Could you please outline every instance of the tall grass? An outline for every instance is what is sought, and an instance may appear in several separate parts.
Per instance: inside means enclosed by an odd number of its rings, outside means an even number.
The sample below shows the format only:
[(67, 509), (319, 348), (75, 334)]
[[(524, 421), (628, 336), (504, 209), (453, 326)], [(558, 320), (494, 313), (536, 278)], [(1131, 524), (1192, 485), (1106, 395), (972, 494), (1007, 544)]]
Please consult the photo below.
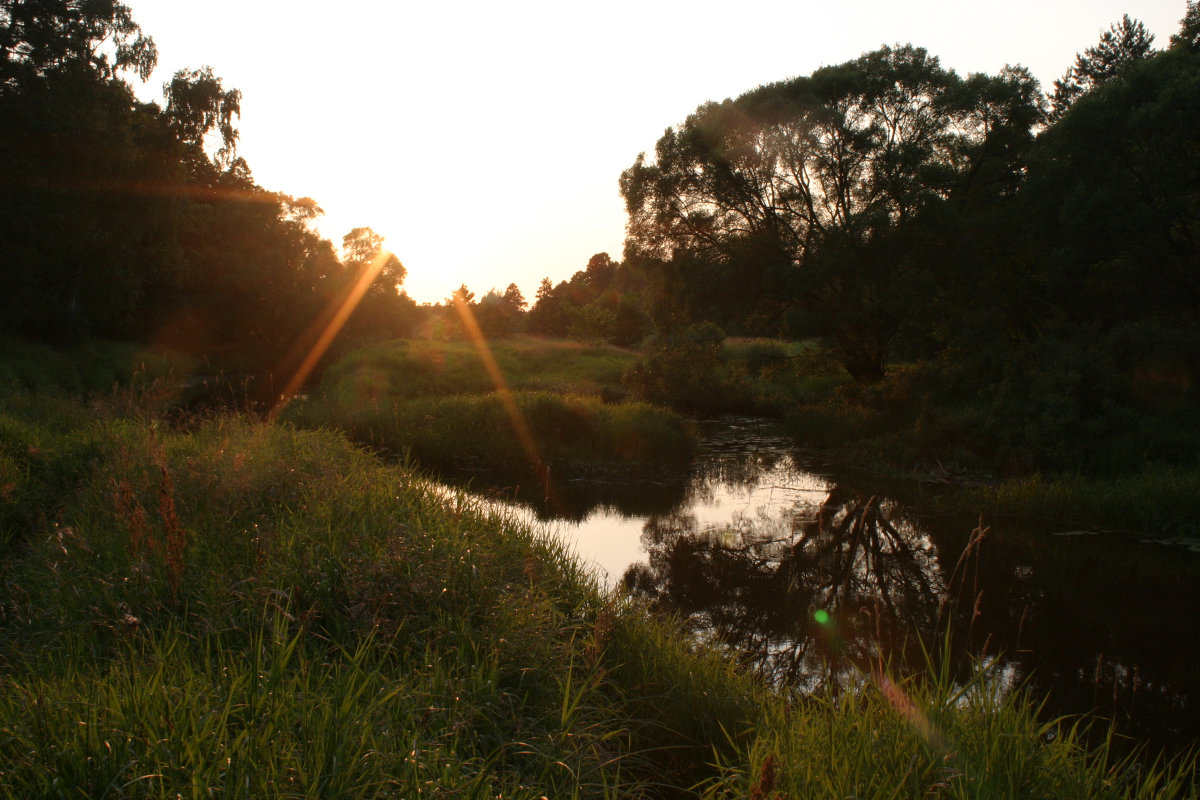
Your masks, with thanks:
[(0, 335), (0, 396), (8, 399), (17, 394), (33, 392), (40, 396), (69, 394), (80, 395), (109, 391), (115, 385), (144, 384), (169, 376), (184, 377), (196, 367), (192, 359), (177, 353), (132, 345), (92, 340), (85, 341), (73, 348), (60, 349)]
[(693, 442), (681, 419), (669, 411), (637, 403), (604, 403), (600, 398), (620, 395), (619, 378), (633, 356), (615, 347), (521, 338), (494, 343), (490, 346), (505, 383), (497, 386), (472, 342), (395, 341), (349, 353), (330, 368), (311, 397), (297, 399), (287, 410), (285, 418), (301, 426), (339, 428), (356, 441), (398, 457), (403, 453), (423, 466), (441, 471), (481, 470), (531, 485), (547, 484), (551, 474), (565, 478), (596, 474), (646, 472), (677, 468), (690, 456)]
[[(645, 731), (655, 729), (655, 747), (668, 735), (662, 725), (631, 715), (637, 685), (619, 680), (608, 652), (623, 636), (618, 614), (563, 546), (510, 517), (498, 516), (461, 494), (449, 496), (401, 467), (386, 466), (334, 435), (220, 416), (183, 435), (151, 422), (102, 419), (68, 435), (33, 425), (23, 430), (49, 465), (13, 492), (12, 545), (0, 561), (0, 668), (5, 687), (0, 712), (0, 795), (18, 797), (329, 796), (638, 797), (661, 778)], [(70, 468), (77, 452), (61, 445), (69, 438), (88, 442), (87, 469)]]
[(542, 392), (520, 392), (506, 398), (496, 393), (419, 399), (386, 405), (349, 408), (333, 416), (327, 406), (298, 404), (288, 417), (309, 424), (337, 425), (355, 439), (379, 450), (408, 454), (420, 464), (437, 469), (474, 469), (544, 480), (546, 466), (556, 475), (571, 476), (610, 472), (650, 472), (665, 468), (680, 468), (692, 454), (693, 440), (682, 419), (670, 412), (639, 403), (606, 404), (594, 398), (554, 395)]
[(1037, 704), (1023, 694), (999, 691), (1005, 676), (995, 675), (992, 666), (981, 663), (966, 684), (953, 682), (948, 659), (940, 659), (918, 677), (896, 679), (884, 666), (865, 678), (859, 691), (837, 692), (829, 685), (788, 705), (774, 704), (733, 758), (717, 756), (717, 775), (699, 785), (701, 798), (749, 797), (754, 798), (1053, 798), (1057, 800), (1147, 797), (1166, 798), (1197, 797), (1199, 776), (1194, 754), (1144, 767), (1110, 755), (1111, 739), (1095, 751), (1084, 745), (1082, 723), (1069, 720), (1040, 721)]

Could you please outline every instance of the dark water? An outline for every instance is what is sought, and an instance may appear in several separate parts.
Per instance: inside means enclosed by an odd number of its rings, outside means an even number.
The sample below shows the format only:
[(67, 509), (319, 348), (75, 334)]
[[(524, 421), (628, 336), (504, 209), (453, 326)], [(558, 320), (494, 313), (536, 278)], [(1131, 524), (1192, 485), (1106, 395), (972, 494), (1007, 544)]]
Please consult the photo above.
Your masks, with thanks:
[(729, 419), (707, 426), (701, 452), (688, 475), (635, 485), (571, 483), (527, 500), (559, 535), (573, 541), (581, 557), (596, 564), (611, 586), (622, 586), (684, 619), (693, 635), (728, 648), (745, 664), (776, 685), (808, 689), (822, 682), (851, 683), (871, 664), (887, 658), (896, 668), (923, 663), (918, 642), (953, 641), (953, 668), (964, 677), (978, 658), (991, 663), (999, 687), (1027, 686), (1036, 697), (1048, 696), (1047, 716), (1091, 714), (1115, 721), (1123, 740), (1175, 752), (1200, 737), (1200, 554), (1184, 545), (1152, 542), (1139, 535), (1067, 531), (1025, 520), (923, 515), (914, 487), (874, 487), (813, 469), (767, 421)]

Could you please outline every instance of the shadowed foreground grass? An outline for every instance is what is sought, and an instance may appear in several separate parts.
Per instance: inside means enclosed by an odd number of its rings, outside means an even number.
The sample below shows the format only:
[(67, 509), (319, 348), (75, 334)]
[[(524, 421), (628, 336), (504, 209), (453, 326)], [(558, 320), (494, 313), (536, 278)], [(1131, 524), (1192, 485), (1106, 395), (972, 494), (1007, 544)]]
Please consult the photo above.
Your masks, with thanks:
[(179, 432), (118, 394), (90, 403), (10, 392), (0, 400), (0, 797), (193, 798), (327, 797), (331, 798), (892, 797), (1196, 798), (1195, 760), (1146, 768), (1110, 763), (1103, 752), (1086, 753), (1070, 725), (1043, 725), (1020, 695), (998, 701), (984, 674), (965, 690), (937, 677), (895, 685), (866, 679), (861, 692), (786, 698), (770, 693), (629, 600), (605, 595), (567, 548), (530, 526), (357, 449), (339, 434), (217, 415)]

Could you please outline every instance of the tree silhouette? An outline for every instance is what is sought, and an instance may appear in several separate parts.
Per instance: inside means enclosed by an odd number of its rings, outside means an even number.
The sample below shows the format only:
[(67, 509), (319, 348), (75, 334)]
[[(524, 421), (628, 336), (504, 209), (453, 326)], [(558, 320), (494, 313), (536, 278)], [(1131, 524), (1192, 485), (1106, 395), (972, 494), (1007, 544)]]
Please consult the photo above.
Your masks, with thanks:
[(1111, 78), (1127, 64), (1147, 58), (1151, 54), (1154, 37), (1140, 21), (1132, 19), (1127, 14), (1102, 35), (1098, 43), (1077, 55), (1075, 63), (1061, 79), (1055, 81), (1051, 103), (1050, 120), (1057, 120), (1082, 95)]
[(1200, 51), (1200, 2), (1196, 0), (1188, 0), (1185, 15), (1181, 21), (1180, 30), (1172, 36), (1170, 43), (1173, 48), (1188, 49), (1194, 51)]
[(0, 0), (0, 93), (19, 90), (30, 82), (64, 70), (87, 71), (102, 80), (112, 79), (121, 71), (132, 71), (145, 81), (156, 66), (157, 52), (154, 43), (133, 20), (129, 7), (112, 0)]
[(920, 306), (912, 289), (926, 268), (922, 249), (909, 247), (912, 226), (947, 200), (965, 204), (980, 194), (993, 195), (1020, 179), (1023, 150), (1031, 142), (1030, 129), (1040, 118), (1035, 81), (1026, 71), (1011, 69), (993, 78), (961, 79), (921, 48), (906, 46), (882, 49), (805, 77), (760, 88), (731, 101), (704, 104), (677, 129), (668, 130), (657, 143), (654, 163), (641, 156), (621, 177), (621, 188), (630, 217), (625, 256), (674, 267), (678, 282), (691, 285), (684, 314), (711, 319), (711, 310), (724, 303), (737, 306), (742, 317), (779, 300), (780, 289), (788, 288), (817, 329), (832, 339), (848, 372), (865, 383), (881, 378), (890, 347), (909, 314)]

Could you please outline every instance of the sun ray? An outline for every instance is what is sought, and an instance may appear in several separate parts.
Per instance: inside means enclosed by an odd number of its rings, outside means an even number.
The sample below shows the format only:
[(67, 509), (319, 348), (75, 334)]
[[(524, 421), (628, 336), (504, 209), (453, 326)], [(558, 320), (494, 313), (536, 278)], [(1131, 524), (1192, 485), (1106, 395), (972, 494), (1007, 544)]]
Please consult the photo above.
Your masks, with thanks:
[(468, 335), (475, 347), (494, 386), (522, 448), (536, 475), (541, 482), (547, 500), (551, 500), (551, 486), (549, 466), (543, 459), (525, 420), (517, 406), (512, 394), (470, 306), (467, 302), (455, 297), (453, 303)]
[[(285, 358), (283, 364), (288, 365), (299, 362), (280, 396), (271, 409), (268, 418), (273, 420), (279, 415), (299, 390), (359, 304), (368, 289), (393, 254), (382, 248), (371, 261), (363, 266), (343, 298), (334, 301), (324, 313), (318, 317)], [(305, 343), (314, 340), (313, 344), (305, 350)]]

